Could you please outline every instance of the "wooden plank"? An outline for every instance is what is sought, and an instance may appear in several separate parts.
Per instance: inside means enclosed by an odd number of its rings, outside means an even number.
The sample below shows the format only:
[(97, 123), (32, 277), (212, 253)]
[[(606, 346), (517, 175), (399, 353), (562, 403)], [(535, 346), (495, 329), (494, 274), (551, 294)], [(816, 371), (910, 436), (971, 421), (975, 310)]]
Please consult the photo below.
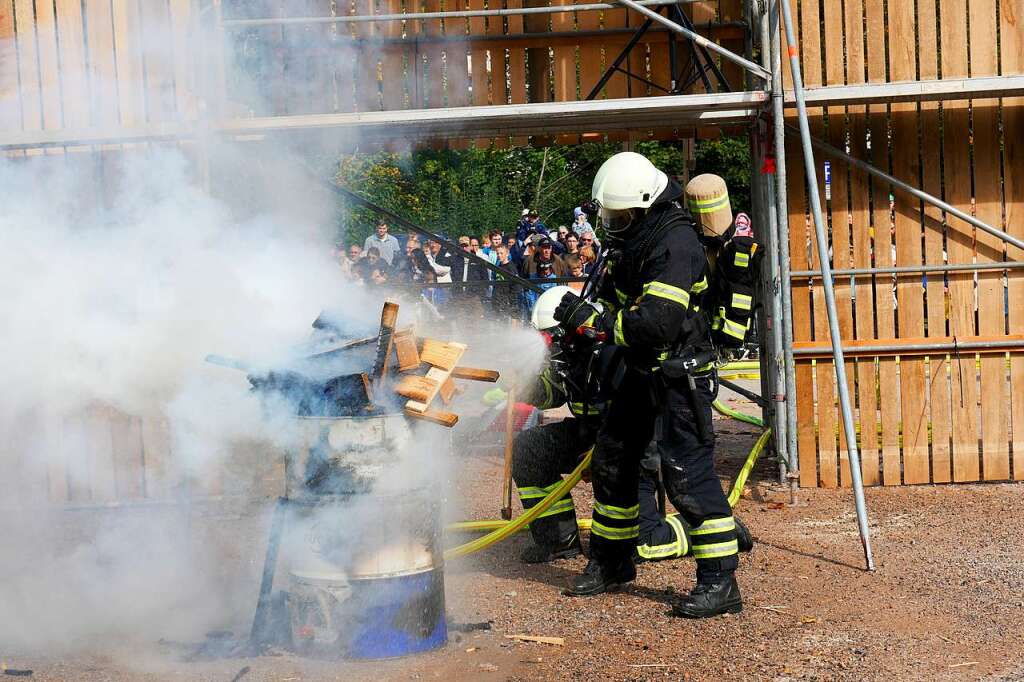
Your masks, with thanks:
[[(139, 4), (143, 52), (143, 62), (145, 83), (146, 117), (147, 122), (163, 122), (176, 120), (174, 83), (173, 46), (167, 27), (170, 21), (170, 13), (168, 0), (138, 0)], [(273, 113), (283, 113), (275, 109)]]
[(423, 376), (414, 376), (408, 375), (402, 377), (394, 390), (397, 394), (415, 401), (426, 402), (430, 396), (434, 394), (439, 387), (437, 381), (429, 377)]
[[(43, 128), (47, 130), (58, 129), (63, 125), (59, 69), (59, 58), (57, 42), (57, 27), (53, 2), (36, 3), (36, 16), (35, 20), (41, 91)], [(47, 150), (52, 154), (61, 154), (60, 150)]]
[(417, 368), (421, 364), (416, 340), (412, 328), (395, 331), (393, 343), (396, 351), (399, 372), (408, 371)]
[[(797, 420), (800, 427), (797, 434), (800, 481), (800, 486), (813, 487), (818, 486), (817, 451), (815, 431), (813, 366), (811, 360), (796, 360), (795, 367)], [(786, 142), (788, 185), (788, 197), (791, 268), (795, 270), (808, 268), (806, 211), (807, 205), (803, 165), (801, 161), (799, 142), (788, 136)], [(793, 330), (794, 340), (806, 341), (811, 339), (810, 315), (810, 292), (807, 280), (792, 281)]]
[[(618, 72), (611, 77), (599, 97), (620, 98), (640, 95), (645, 92), (647, 86)], [(641, 22), (639, 18), (631, 22), (630, 12), (624, 9), (604, 10), (601, 15), (605, 29), (638, 28)], [(614, 60), (625, 45), (623, 38), (627, 39), (632, 36), (625, 35), (613, 40), (605, 38), (601, 71), (601, 75)], [(634, 52), (628, 56), (621, 66), (634, 73), (646, 73), (643, 41)], [(662, 68), (667, 78), (667, 47), (665, 48), (665, 62), (657, 62), (652, 54), (651, 69)], [(584, 81), (580, 84), (586, 95), (597, 81), (588, 84)], [(660, 41), (661, 46), (667, 46), (667, 35), (665, 40)], [(666, 65), (659, 67), (659, 63)]]
[(0, 0), (0, 130), (17, 130), (21, 128), (21, 113), (19, 96), (17, 43), (15, 37), (15, 9), (14, 0)]
[(435, 385), (425, 399), (420, 401), (411, 400), (406, 403), (405, 408), (412, 411), (422, 413), (428, 410), (430, 403), (437, 394), (442, 384), (449, 378), (451, 371), (465, 352), (466, 348), (465, 344), (453, 343), (447, 344), (456, 350), (452, 354), (454, 360), (450, 367), (446, 369), (438, 366), (433, 367), (427, 372), (426, 377), (435, 381)]
[[(836, 163), (831, 165), (831, 198), (824, 197), (823, 207), (827, 210), (825, 218), (830, 221), (831, 232), (832, 268), (851, 268), (851, 248), (848, 176), (848, 167), (844, 164)], [(843, 44), (844, 18), (842, 4), (825, 3), (822, 8), (826, 52), (825, 85), (840, 85), (845, 83), (845, 67), (844, 52), (840, 49)], [(841, 339), (854, 338), (853, 301), (853, 288), (850, 278), (835, 278), (834, 289)], [(827, 107), (828, 120), (827, 137), (829, 142), (842, 148), (846, 146), (847, 139), (845, 106)], [(839, 485), (850, 486), (849, 452), (840, 413), (837, 417), (839, 437), (838, 457), (839, 465)], [(846, 368), (846, 379), (851, 391), (851, 399), (855, 394), (855, 363), (847, 363)]]
[[(602, 64), (605, 46), (601, 44), (581, 41), (578, 51), (579, 79), (579, 95), (573, 99), (581, 99), (585, 97), (598, 81), (604, 72)], [(576, 13), (578, 31), (592, 31), (601, 29), (602, 14), (597, 12), (583, 12)], [(617, 53), (613, 52), (607, 59), (612, 60)]]
[[(953, 468), (953, 480), (958, 482), (979, 480), (978, 427), (976, 372), (972, 355), (952, 358), (950, 371)], [(967, 207), (971, 202), (971, 188), (968, 104), (961, 101), (950, 101), (943, 105), (943, 156), (945, 200), (954, 206)], [(942, 6), (943, 28), (941, 35), (942, 77), (964, 77), (968, 75), (967, 42), (964, 38), (968, 8), (966, 0), (946, 0)], [(972, 336), (975, 332), (974, 277), (972, 273), (947, 273), (949, 296), (949, 334), (958, 337)], [(950, 263), (967, 263), (973, 260), (973, 229), (959, 221), (950, 221), (947, 225), (947, 250)]]
[[(928, 413), (924, 358), (914, 357), (900, 359), (900, 403), (904, 482), (908, 484), (926, 483), (930, 479), (927, 434)], [(915, 104), (892, 104), (890, 110), (891, 131), (890, 145), (893, 173), (897, 178), (909, 178), (915, 186), (920, 183), (917, 109)], [(895, 217), (894, 230), (897, 266), (920, 265), (923, 260), (920, 203), (899, 192), (895, 197)], [(920, 273), (897, 276), (897, 314), (899, 337), (924, 337), (924, 305), (922, 279)], [(913, 40), (898, 38), (889, 41), (890, 76), (892, 80), (915, 79), (916, 48)], [(889, 36), (913, 36), (916, 22), (913, 3), (894, 3), (888, 7)]]
[(142, 424), (139, 418), (117, 412), (111, 415), (111, 429), (112, 455), (115, 479), (116, 497), (119, 501), (140, 499), (144, 497), (144, 486), (145, 472), (143, 455)]
[[(882, 484), (887, 485), (897, 485), (901, 484), (900, 440), (899, 427), (900, 418), (898, 389), (899, 385), (898, 370), (895, 356), (885, 355), (878, 358), (878, 376), (881, 434)], [(889, 201), (889, 185), (871, 179), (872, 201), (872, 222), (875, 264), (879, 267), (890, 267), (894, 265), (894, 248), (892, 242), (892, 216)], [(875, 278), (875, 308), (878, 338), (893, 338), (895, 334), (895, 299), (893, 281), (889, 276), (882, 275)], [(883, 109), (877, 113), (873, 106), (868, 116), (872, 140), (885, 140), (887, 133), (887, 117)], [(875, 164), (885, 169), (888, 165), (886, 145), (882, 144), (872, 147), (872, 156)]]
[(466, 345), (455, 342), (443, 342), (432, 339), (424, 339), (422, 349), (420, 353), (420, 361), (442, 368), (449, 372), (454, 369), (465, 350)]
[(198, 113), (192, 76), (196, 67), (193, 51), (195, 42), (190, 40), (190, 10), (193, 0), (169, 0), (169, 11), (172, 53), (171, 57), (177, 119), (182, 120), (194, 120)]
[[(747, 90), (745, 78), (747, 73), (743, 68), (731, 61), (724, 59), (719, 59), (720, 68), (731, 87), (731, 91), (738, 91)], [(744, 21), (743, 0), (720, 0), (717, 21), (724, 22)], [(719, 43), (725, 48), (739, 55), (744, 55), (745, 49), (745, 42), (743, 37), (725, 39), (712, 36), (712, 39)], [(841, 30), (842, 24), (840, 20), (836, 25), (839, 29), (839, 35), (841, 40)], [(824, 8), (828, 9), (828, 3)], [(830, 51), (829, 56), (833, 56)]]
[(375, 361), (369, 374), (372, 380), (376, 381), (386, 376), (390, 362), (393, 343), (393, 335), (399, 312), (399, 304), (388, 300), (383, 306), (378, 335)]
[(60, 53), (60, 76), (63, 111), (63, 128), (88, 128), (91, 123), (89, 110), (88, 73), (86, 61), (81, 0), (55, 0), (58, 38)]
[[(949, 370), (946, 355), (940, 354), (929, 356), (927, 371), (927, 387), (931, 441), (931, 481), (937, 483), (950, 482), (952, 475), (952, 465), (950, 441), (951, 428)], [(920, 128), (925, 140), (921, 150), (921, 174), (922, 190), (936, 196), (942, 196), (941, 164), (941, 146), (929, 141), (930, 132), (940, 130), (938, 103), (924, 101), (919, 108)], [(917, 9), (919, 43), (926, 48), (919, 52), (919, 75), (921, 79), (935, 79), (938, 74), (937, 18), (935, 4), (919, 3)], [(926, 277), (926, 330), (929, 337), (946, 336), (946, 312), (948, 305), (943, 277), (933, 274)], [(924, 263), (931, 265), (945, 263), (942, 212), (925, 204), (924, 215)]]
[(459, 418), (457, 414), (436, 410), (417, 411), (406, 408), (403, 413), (408, 417), (438, 424), (450, 428), (457, 424)]
[[(355, 90), (357, 111), (378, 111), (382, 109), (381, 81), (379, 70), (380, 55), (377, 50), (364, 47), (356, 52)], [(350, 13), (356, 15), (370, 15), (377, 14), (374, 0), (356, 0), (350, 7)], [(365, 23), (353, 25), (352, 32), (360, 37), (371, 37), (377, 35), (381, 23)]]
[[(21, 107), (21, 128), (25, 130), (42, 130), (42, 110), (37, 42), (34, 27), (34, 0), (15, 0), (14, 11), (18, 29), (16, 44), (18, 54), (14, 55), (18, 73), (16, 77)], [(27, 155), (38, 154), (39, 150), (28, 150)]]
[(456, 384), (450, 375), (447, 380), (440, 386), (439, 394), (442, 400), (445, 405), (450, 404), (458, 390)]
[[(1003, 99), (1003, 170), (1005, 221), (1004, 229), (1018, 238), (1024, 237), (1024, 97)], [(1015, 0), (1004, 4), (1000, 15), (1001, 33), (1001, 69), (1003, 74), (1024, 73), (1024, 39), (1020, 23), (1024, 18), (1024, 0)], [(1012, 456), (1013, 475), (1015, 480), (1024, 480), (1024, 353), (1010, 353)], [(1024, 333), (1024, 307), (1018, 304), (1024, 300), (1024, 273), (1012, 272), (1008, 274), (1008, 300), (1019, 303), (1009, 307), (1008, 331), (1012, 334)]]
[(118, 103), (121, 126), (133, 126), (145, 122), (145, 97), (143, 76), (144, 68), (142, 57), (142, 47), (140, 43), (141, 21), (137, 2), (129, 1), (113, 2), (114, 47), (116, 56), (116, 74), (118, 86)]
[(451, 377), (468, 380), (488, 382), (492, 383), (497, 381), (500, 375), (497, 371), (493, 370), (470, 367), (458, 366), (453, 369)]
[[(881, 483), (881, 465), (878, 432), (879, 428), (877, 391), (878, 387), (876, 358), (854, 359), (855, 379), (853, 385), (857, 398), (859, 431), (859, 452), (862, 464), (862, 478), (865, 485), (877, 485)], [(871, 267), (873, 260), (873, 250), (870, 220), (870, 185), (867, 174), (855, 168), (847, 168), (849, 176), (850, 218), (852, 258), (854, 267)], [(863, 5), (862, 0), (849, 0), (844, 3), (843, 27), (846, 43), (846, 83), (859, 83), (865, 81), (866, 57)], [(870, 279), (855, 279), (853, 294), (854, 302), (854, 339), (875, 339), (874, 314), (874, 290)], [(848, 107), (850, 151), (859, 158), (867, 158), (867, 108), (861, 104)], [(841, 469), (841, 483), (846, 484), (844, 473)]]
[(140, 428), (142, 443), (144, 467), (143, 494), (147, 499), (166, 499), (172, 496), (173, 492), (178, 485), (178, 472), (174, 465), (172, 451), (172, 440), (169, 422), (161, 415), (150, 415), (142, 419)]
[[(90, 116), (93, 126), (118, 126), (119, 120), (116, 71), (111, 0), (85, 0), (86, 49), (90, 96)], [(101, 152), (96, 155), (97, 200), (107, 207), (113, 199), (116, 191), (110, 179), (117, 175), (113, 172), (115, 165), (111, 152), (119, 149), (119, 145), (105, 145), (100, 147)]]
[[(476, 105), (485, 105), (494, 103), (491, 98), (488, 67), (491, 51), (483, 47), (474, 47), (470, 52), (471, 68), (470, 81), (472, 88), (472, 103)], [(471, 17), (468, 22), (468, 30), (470, 35), (483, 35), (488, 33), (488, 24), (500, 25), (500, 17)], [(467, 5), (468, 9), (473, 10), (484, 9), (485, 0), (468, 0)], [(504, 63), (502, 58), (501, 62), (502, 68)]]
[(50, 503), (57, 505), (63, 505), (69, 501), (69, 483), (67, 465), (67, 452), (64, 441), (66, 432), (65, 419), (61, 416), (53, 416), (48, 421), (48, 430), (52, 434), (51, 447), (46, 463), (47, 467), (48, 497)]
[[(1004, 356), (985, 355), (981, 357), (980, 379), (980, 430), (982, 438), (982, 479), (987, 480), (1005, 480), (1010, 478), (1009, 431), (1008, 409), (1010, 402)], [(1000, 225), (1002, 220), (1002, 202), (1000, 182), (1000, 152), (998, 99), (972, 100), (973, 159), (976, 216), (990, 225)], [(971, 75), (996, 75), (999, 69), (996, 40), (992, 39), (997, 33), (995, 0), (972, 0), (970, 28), (971, 40)], [(978, 272), (977, 277), (978, 333), (982, 335), (1002, 334), (1005, 329), (1006, 304), (1002, 272)], [(999, 238), (979, 230), (976, 234), (976, 253), (978, 262), (1003, 260), (1004, 246)]]

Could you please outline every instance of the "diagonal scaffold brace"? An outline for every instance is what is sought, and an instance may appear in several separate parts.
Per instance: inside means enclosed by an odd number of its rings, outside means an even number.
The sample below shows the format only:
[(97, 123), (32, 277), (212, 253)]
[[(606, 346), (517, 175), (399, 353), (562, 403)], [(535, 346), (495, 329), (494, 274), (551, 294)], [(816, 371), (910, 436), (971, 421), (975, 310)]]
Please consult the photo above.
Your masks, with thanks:
[(816, 243), (821, 270), (838, 393), (849, 460), (858, 526), (863, 547), (867, 571), (875, 570), (872, 551), (855, 424), (853, 416), (838, 320), (827, 237), (822, 213), (811, 137), (809, 127), (796, 39), (788, 0), (780, 0), (781, 10), (789, 51), (789, 59), (798, 114), (799, 129), (804, 160), (806, 180), (815, 230)]

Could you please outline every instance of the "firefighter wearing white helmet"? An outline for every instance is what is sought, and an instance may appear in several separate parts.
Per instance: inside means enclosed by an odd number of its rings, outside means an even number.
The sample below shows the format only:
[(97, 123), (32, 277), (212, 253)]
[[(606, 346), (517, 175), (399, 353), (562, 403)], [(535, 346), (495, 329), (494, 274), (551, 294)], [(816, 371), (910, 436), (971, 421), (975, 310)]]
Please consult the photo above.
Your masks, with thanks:
[(738, 565), (736, 523), (713, 467), (714, 434), (711, 428), (711, 381), (714, 353), (710, 340), (710, 326), (700, 302), (708, 286), (708, 259), (688, 211), (679, 204), (684, 189), (638, 153), (624, 152), (609, 158), (596, 173), (592, 193), (612, 248), (596, 292), (603, 310), (571, 293), (565, 294), (553, 315), (568, 333), (588, 324), (624, 351), (626, 368), (598, 433), (591, 466), (595, 500), (589, 562), (583, 574), (573, 580), (568, 593), (591, 596), (636, 579), (631, 550), (639, 533), (638, 461), (653, 438), (657, 443), (667, 495), (692, 530), (693, 554), (697, 561), (697, 585), (685, 599), (673, 606), (674, 615), (699, 618), (741, 611), (742, 603), (734, 573)]
[[(575, 418), (533, 427), (517, 435), (513, 442), (513, 475), (525, 510), (539, 503), (578, 463), (581, 455), (593, 447), (599, 425), (599, 415), (607, 408), (604, 401), (589, 405), (590, 417), (585, 417), (585, 399), (582, 388), (588, 381), (586, 367), (598, 346), (588, 343), (576, 355), (563, 353), (561, 344), (553, 343), (551, 347), (551, 363), (521, 400), (548, 410), (567, 402)], [(640, 533), (635, 541), (636, 558), (646, 561), (668, 560), (692, 555), (693, 542), (688, 524), (677, 514), (663, 515), (657, 503), (658, 454), (652, 447), (641, 466), (638, 495)], [(527, 563), (541, 563), (578, 555), (581, 551), (575, 510), (571, 496), (566, 495), (529, 527), (535, 543), (523, 552), (522, 560)], [(553, 312), (570, 287), (560, 286), (545, 291), (538, 299), (531, 316), (532, 325), (540, 331), (560, 334)], [(741, 551), (749, 551), (752, 546), (750, 536), (737, 517), (737, 529), (742, 531)], [(603, 358), (602, 362), (615, 362), (609, 358)]]
[[(586, 358), (563, 352), (561, 344), (553, 342), (549, 344), (549, 363), (537, 379), (515, 398), (542, 409), (553, 409), (566, 404), (574, 418), (543, 424), (521, 432), (513, 441), (513, 475), (524, 509), (529, 509), (539, 503), (562, 482), (562, 475), (571, 472), (594, 443), (602, 408), (595, 386), (589, 385)], [(539, 563), (580, 555), (581, 547), (574, 505), (570, 493), (566, 494), (529, 526), (534, 543), (523, 552), (522, 560), (527, 563)], [(556, 336), (564, 334), (553, 314), (564, 295), (573, 290), (566, 286), (557, 286), (543, 292), (535, 303), (531, 316), (532, 325), (539, 331)]]

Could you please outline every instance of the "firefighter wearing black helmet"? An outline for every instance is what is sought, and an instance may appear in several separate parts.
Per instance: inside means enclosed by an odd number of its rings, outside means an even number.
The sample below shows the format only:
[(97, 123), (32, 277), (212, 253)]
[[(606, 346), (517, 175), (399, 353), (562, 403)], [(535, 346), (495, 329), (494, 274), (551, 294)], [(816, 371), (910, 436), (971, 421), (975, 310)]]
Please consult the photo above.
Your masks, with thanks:
[[(714, 359), (709, 326), (699, 305), (708, 285), (708, 259), (688, 212), (678, 204), (684, 190), (640, 154), (625, 151), (606, 160), (595, 177), (592, 194), (611, 244), (606, 271), (596, 291), (602, 311), (571, 293), (564, 296), (554, 316), (570, 332), (589, 325), (625, 350), (627, 367), (597, 438), (591, 466), (595, 500), (592, 526), (590, 560), (583, 574), (574, 579), (567, 593), (582, 596), (609, 591), (635, 579), (633, 548), (638, 532), (638, 462), (652, 438), (657, 442), (668, 497), (690, 527), (698, 581), (691, 593), (673, 608), (673, 614), (694, 619), (741, 611), (742, 601), (734, 575), (738, 563), (735, 521), (713, 466), (714, 436), (711, 426), (711, 374)], [(665, 369), (686, 367), (685, 374)]]

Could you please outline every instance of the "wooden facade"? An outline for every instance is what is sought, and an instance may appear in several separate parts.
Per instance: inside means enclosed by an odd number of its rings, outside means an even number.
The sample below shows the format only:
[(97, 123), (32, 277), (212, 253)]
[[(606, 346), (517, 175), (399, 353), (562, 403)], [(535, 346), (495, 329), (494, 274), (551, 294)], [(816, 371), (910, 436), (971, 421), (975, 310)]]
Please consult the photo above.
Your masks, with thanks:
[[(1024, 479), (1024, 271), (989, 271), (835, 277), (835, 287), (842, 339), (880, 345), (991, 340), (1020, 341), (1020, 350), (859, 355), (847, 362), (848, 380), (855, 404), (865, 485), (886, 485)], [(1024, 235), (1024, 98), (1008, 98), (810, 108), (811, 133), (1018, 238)], [(802, 0), (799, 4), (800, 57), (805, 83), (808, 87), (1024, 74), (1024, 3), (1019, 0), (943, 0), (938, 3), (886, 3), (881, 0)], [(1022, 255), (1016, 248), (838, 161), (817, 155), (818, 181), (831, 233), (832, 268), (853, 268), (1020, 261)], [(830, 356), (796, 362), (800, 481), (803, 486), (849, 486), (851, 481)], [(787, 139), (790, 257), (794, 270), (818, 270), (798, 139)], [(828, 348), (829, 334), (820, 279), (799, 278), (793, 281), (794, 337), (796, 347)], [(824, 181), (829, 160), (830, 184)]]

